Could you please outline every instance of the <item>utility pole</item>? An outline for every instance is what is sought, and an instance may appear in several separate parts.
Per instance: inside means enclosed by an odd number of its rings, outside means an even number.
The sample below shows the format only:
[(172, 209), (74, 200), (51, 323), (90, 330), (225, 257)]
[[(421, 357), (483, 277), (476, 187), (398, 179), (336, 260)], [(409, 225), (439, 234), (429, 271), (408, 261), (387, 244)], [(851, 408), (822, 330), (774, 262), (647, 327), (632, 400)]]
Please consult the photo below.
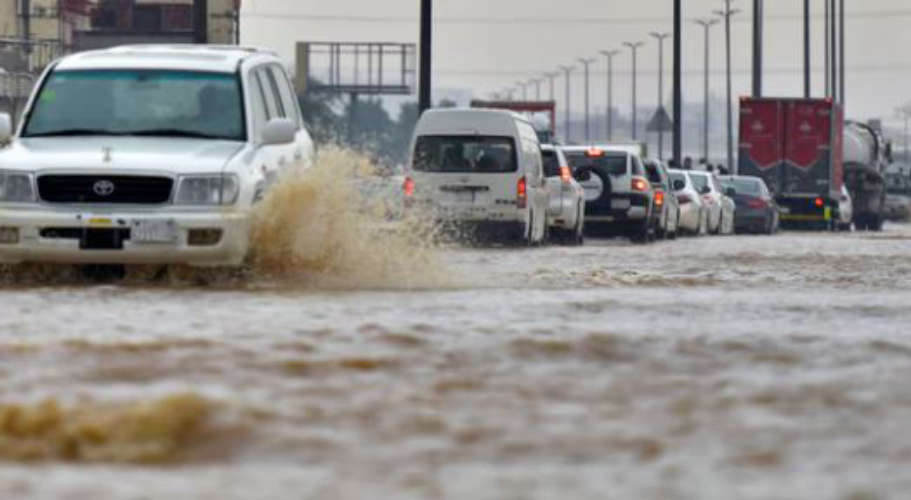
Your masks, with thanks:
[(570, 66), (562, 66), (558, 67), (565, 73), (565, 135), (564, 140), (568, 145), (570, 142), (570, 109), (571, 73), (574, 68)]
[(542, 78), (537, 78), (535, 79), (531, 79), (529, 83), (535, 86), (535, 97), (536, 101), (541, 101), (541, 84), (545, 80)]
[(703, 153), (702, 157), (708, 164), (709, 158), (709, 148), (710, 115), (709, 104), (710, 94), (709, 90), (710, 58), (710, 28), (718, 23), (719, 19), (701, 19), (694, 21), (704, 28), (704, 91), (703, 114)]
[(811, 97), (811, 23), (810, 0), (804, 0), (804, 86), (804, 97), (808, 99)]
[(762, 97), (763, 49), (763, 0), (753, 0), (753, 93), (753, 97)]
[(606, 122), (607, 127), (606, 132), (608, 141), (613, 140), (613, 132), (612, 93), (613, 70), (612, 72), (613, 62), (613, 57), (619, 53), (619, 50), (603, 50), (599, 52), (605, 56), (607, 64), (607, 71)]
[(519, 89), (521, 89), (522, 94), (522, 98), (523, 102), (528, 100), (527, 95), (527, 83), (519, 81), (518, 82), (517, 80), (516, 85)]
[(584, 71), (584, 77), (585, 85), (584, 83), (585, 92), (584, 96), (585, 118), (585, 134), (586, 142), (591, 142), (590, 123), (590, 88), (589, 83), (590, 69), (590, 65), (596, 61), (594, 58), (581, 58), (577, 60), (582, 64)]
[(431, 66), (432, 58), (432, 0), (421, 0), (420, 52), (419, 100), (419, 110), (421, 114), (432, 106), (431, 83), (432, 70)]
[(673, 56), (674, 60), (673, 65), (673, 139), (673, 156), (675, 163), (679, 166), (682, 161), (682, 147), (683, 143), (682, 130), (682, 110), (683, 106), (682, 83), (682, 69), (683, 63), (682, 50), (683, 17), (682, 4), (682, 0), (674, 0), (674, 39)]
[(830, 76), (832, 92), (832, 97), (835, 102), (840, 102), (838, 76), (838, 48), (837, 37), (838, 33), (837, 26), (837, 5), (836, 0), (826, 0), (829, 4), (829, 10), (830, 14), (829, 18), (830, 28), (829, 34), (830, 38), (830, 51), (831, 57), (830, 72)]
[[(664, 108), (663, 102), (664, 64), (664, 58), (663, 45), (665, 39), (672, 35), (669, 33), (665, 33), (653, 32), (649, 34), (658, 41), (659, 66), (658, 101), (658, 106), (662, 111)], [(660, 160), (663, 160), (664, 146), (664, 132), (662, 129), (659, 133), (658, 155)]]
[(845, 78), (845, 17), (844, 0), (840, 0), (839, 13), (839, 81), (840, 83), (839, 96), (843, 111), (846, 107)]
[(550, 72), (545, 74), (545, 76), (549, 81), (549, 100), (554, 102), (555, 94), (555, 77), (559, 76), (559, 72)]
[(632, 57), (632, 105), (631, 112), (632, 140), (637, 140), (637, 114), (636, 110), (637, 106), (637, 50), (644, 45), (644, 42), (623, 42), (623, 45), (631, 49)]
[(824, 67), (825, 89), (825, 97), (832, 97), (831, 82), (831, 61), (830, 34), (831, 27), (830, 14), (830, 0), (823, 0), (824, 6), (824, 31), (825, 61)]
[(736, 174), (737, 170), (734, 167), (733, 154), (733, 121), (732, 98), (731, 67), (731, 34), (730, 23), (731, 17), (739, 12), (739, 10), (731, 9), (731, 0), (724, 0), (725, 4), (725, 10), (714, 12), (719, 15), (725, 20), (726, 56), (726, 101), (727, 121), (726, 125), (727, 129), (727, 165), (728, 171)]

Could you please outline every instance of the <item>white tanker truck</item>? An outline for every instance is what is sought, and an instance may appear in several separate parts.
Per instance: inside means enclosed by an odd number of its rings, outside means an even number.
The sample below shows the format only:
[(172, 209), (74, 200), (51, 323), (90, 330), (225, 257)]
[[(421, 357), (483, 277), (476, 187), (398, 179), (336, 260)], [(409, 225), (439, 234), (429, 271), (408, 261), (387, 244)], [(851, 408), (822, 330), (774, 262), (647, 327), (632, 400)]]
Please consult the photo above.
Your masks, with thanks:
[(884, 174), (887, 166), (891, 163), (891, 145), (887, 143), (881, 133), (874, 125), (846, 120), (843, 138), (843, 152), (844, 182), (852, 197), (855, 227), (859, 230), (880, 230), (885, 216), (885, 206), (886, 194)]

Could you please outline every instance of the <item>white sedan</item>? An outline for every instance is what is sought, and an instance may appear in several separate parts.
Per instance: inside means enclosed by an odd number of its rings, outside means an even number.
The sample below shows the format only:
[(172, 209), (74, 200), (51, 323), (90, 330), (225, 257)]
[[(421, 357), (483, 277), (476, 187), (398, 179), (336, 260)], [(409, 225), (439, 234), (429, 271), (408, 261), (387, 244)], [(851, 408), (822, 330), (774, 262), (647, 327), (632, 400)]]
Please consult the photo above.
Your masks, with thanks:
[(572, 176), (571, 169), (561, 149), (552, 145), (542, 145), (541, 149), (543, 164), (550, 200), (547, 213), (548, 223), (552, 234), (561, 241), (574, 245), (581, 245), (584, 241), (585, 195), (584, 189)]
[(702, 235), (707, 232), (708, 222), (708, 214), (704, 203), (691, 178), (687, 175), (687, 171), (675, 169), (669, 169), (669, 175), (671, 186), (680, 206), (679, 228), (692, 235)]
[(687, 171), (704, 204), (708, 215), (708, 232), (712, 234), (734, 234), (734, 217), (736, 206), (733, 200), (724, 194), (723, 189), (718, 179), (713, 173), (701, 171)]

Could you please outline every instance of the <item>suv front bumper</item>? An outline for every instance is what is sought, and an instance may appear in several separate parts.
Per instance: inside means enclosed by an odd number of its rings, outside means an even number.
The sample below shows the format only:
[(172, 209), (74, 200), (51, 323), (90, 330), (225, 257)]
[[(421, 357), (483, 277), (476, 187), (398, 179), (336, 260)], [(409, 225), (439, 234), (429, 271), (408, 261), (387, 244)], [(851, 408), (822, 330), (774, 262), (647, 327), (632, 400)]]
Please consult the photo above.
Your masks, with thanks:
[[(0, 235), (6, 236), (0, 244), (0, 263), (131, 264), (185, 264), (197, 266), (236, 266), (243, 263), (249, 248), (249, 213), (221, 207), (205, 210), (174, 211), (170, 210), (150, 211), (123, 209), (82, 209), (18, 208), (0, 208)], [(176, 236), (169, 241), (155, 242), (132, 241), (131, 229), (137, 221), (151, 222), (160, 221), (171, 222)], [(191, 241), (191, 236), (201, 233), (220, 234), (205, 241)], [(95, 244), (116, 233), (116, 244)], [(92, 237), (96, 243), (86, 243)]]

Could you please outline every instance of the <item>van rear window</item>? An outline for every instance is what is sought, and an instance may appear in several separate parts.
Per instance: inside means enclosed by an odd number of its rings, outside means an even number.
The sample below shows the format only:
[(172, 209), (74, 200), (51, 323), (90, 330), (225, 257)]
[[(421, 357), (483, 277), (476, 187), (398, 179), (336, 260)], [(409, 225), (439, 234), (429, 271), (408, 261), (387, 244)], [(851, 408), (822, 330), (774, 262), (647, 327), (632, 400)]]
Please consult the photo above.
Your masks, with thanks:
[(595, 156), (586, 152), (578, 151), (563, 151), (572, 170), (589, 167), (593, 168), (611, 175), (624, 175), (628, 173), (626, 155), (607, 155), (603, 154)]
[(415, 171), (470, 173), (501, 173), (517, 171), (515, 143), (511, 137), (481, 136), (420, 136), (416, 141), (413, 167)]

